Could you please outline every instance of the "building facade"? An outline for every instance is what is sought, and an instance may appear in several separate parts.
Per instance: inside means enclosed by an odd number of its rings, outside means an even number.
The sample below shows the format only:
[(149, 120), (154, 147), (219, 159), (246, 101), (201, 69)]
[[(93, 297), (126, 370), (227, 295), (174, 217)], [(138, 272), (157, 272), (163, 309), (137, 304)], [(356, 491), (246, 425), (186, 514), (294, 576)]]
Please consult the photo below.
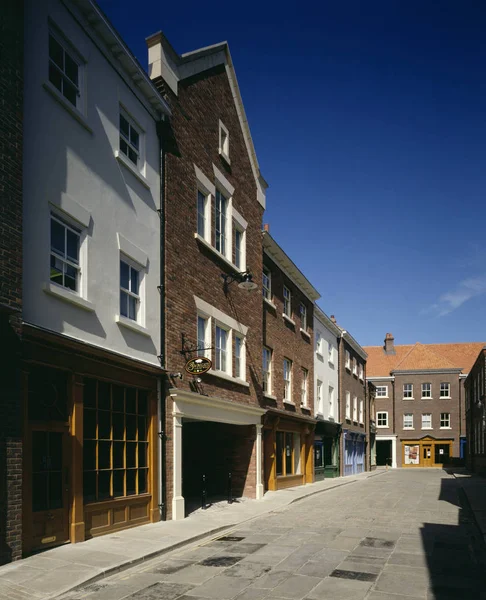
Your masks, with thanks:
[(158, 358), (161, 343), (159, 286), (160, 276), (160, 148), (157, 127), (170, 113), (167, 105), (94, 2), (50, 0), (42, 3), (26, 1), (25, 59), (30, 75), (24, 89), (23, 229), (23, 398), (24, 457), (23, 476), (23, 553), (27, 553), (70, 541), (75, 542), (123, 528), (159, 520), (158, 457), (158, 390), (162, 374)]
[[(340, 419), (342, 427), (340, 447), (341, 459), (340, 474), (344, 476), (358, 474), (365, 471), (369, 462), (369, 442), (368, 438), (369, 428), (369, 409), (367, 405), (368, 396), (365, 383), (366, 379), (366, 370), (367, 354), (348, 331), (339, 326), (340, 334), (338, 339), (339, 357), (339, 395)], [(334, 316), (330, 319), (335, 322)]]
[(485, 408), (486, 394), (486, 348), (482, 348), (464, 383), (465, 391), (466, 415), (466, 436), (467, 440), (466, 449), (464, 453), (468, 469), (474, 472), (485, 475), (486, 471), (486, 412)]
[[(148, 38), (149, 69), (153, 82), (167, 99), (172, 111), (171, 126), (164, 139), (165, 177), (163, 182), (165, 235), (165, 277), (162, 287), (166, 332), (164, 364), (169, 372), (165, 413), (165, 455), (164, 494), (168, 518), (183, 519), (193, 508), (200, 507), (203, 493), (209, 502), (225, 497), (230, 489), (233, 496), (261, 497), (263, 493), (262, 472), (262, 422), (260, 361), (262, 342), (262, 303), (260, 293), (242, 288), (251, 287), (251, 278), (260, 283), (262, 276), (262, 252), (261, 225), (265, 204), (266, 183), (261, 176), (227, 43), (179, 56), (161, 32)], [(190, 374), (184, 369), (187, 361), (198, 358), (210, 359), (211, 368), (208, 372)]]
[(22, 117), (24, 73), (23, 68), (23, 38), (24, 14), (22, 2), (16, 2), (2, 8), (0, 47), (0, 117), (2, 132), (0, 143), (0, 153), (2, 157), (0, 164), (0, 336), (2, 384), (0, 394), (0, 565), (21, 558), (22, 552), (22, 438), (21, 363), (22, 271), (22, 165), (23, 131)]
[(339, 464), (340, 456), (339, 452), (341, 428), (339, 412), (339, 370), (338, 339), (340, 335), (340, 330), (316, 304), (314, 310), (314, 415), (317, 420), (315, 433), (314, 452), (314, 471), (316, 480), (339, 476)]
[(262, 404), (266, 409), (264, 421), (264, 485), (267, 490), (282, 489), (314, 481), (314, 433), (316, 422), (314, 415), (314, 304), (320, 295), (307, 279), (271, 236), (266, 225), (263, 234), (263, 273), (262, 282), (263, 304), (263, 377)]
[(376, 386), (376, 450), (377, 464), (395, 467), (436, 467), (453, 462), (461, 457), (461, 439), (465, 439), (465, 419), (464, 380), (482, 343), (456, 344), (419, 344), (402, 346), (394, 344), (394, 337), (388, 332), (382, 347), (368, 347), (368, 379)]

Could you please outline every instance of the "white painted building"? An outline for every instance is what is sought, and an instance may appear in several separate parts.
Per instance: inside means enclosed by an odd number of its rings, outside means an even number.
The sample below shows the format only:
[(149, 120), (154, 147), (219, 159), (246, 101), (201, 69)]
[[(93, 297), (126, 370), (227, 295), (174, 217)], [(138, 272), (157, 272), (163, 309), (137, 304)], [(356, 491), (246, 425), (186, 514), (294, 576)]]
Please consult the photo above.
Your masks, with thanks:
[[(92, 0), (27, 0), (25, 7), (25, 49), (23, 211), (24, 266), (23, 270), (25, 385), (26, 428), (24, 452), (27, 489), (32, 488), (24, 508), (24, 552), (73, 541), (160, 519), (157, 476), (157, 390), (161, 375), (160, 292), (161, 225), (158, 210), (161, 205), (160, 182), (161, 151), (157, 127), (170, 114), (167, 105), (105, 16)], [(38, 454), (45, 458), (40, 473), (36, 467)], [(56, 473), (62, 468), (67, 475), (61, 480)]]
[(314, 414), (318, 421), (316, 428), (315, 457), (315, 471), (316, 479), (322, 478), (326, 469), (326, 476), (337, 474), (339, 438), (339, 375), (338, 338), (340, 334), (340, 330), (332, 321), (316, 304), (314, 310), (314, 342), (315, 346), (314, 361)]

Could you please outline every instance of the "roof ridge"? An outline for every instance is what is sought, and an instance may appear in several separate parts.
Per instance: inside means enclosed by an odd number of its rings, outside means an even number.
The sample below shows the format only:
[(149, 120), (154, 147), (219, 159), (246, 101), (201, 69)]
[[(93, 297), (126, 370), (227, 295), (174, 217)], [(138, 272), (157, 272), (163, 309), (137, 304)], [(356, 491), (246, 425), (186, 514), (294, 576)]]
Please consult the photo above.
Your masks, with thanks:
[(403, 363), (413, 351), (417, 346), (418, 343), (414, 343), (402, 359), (396, 364), (392, 370), (396, 370), (399, 366), (399, 365)]

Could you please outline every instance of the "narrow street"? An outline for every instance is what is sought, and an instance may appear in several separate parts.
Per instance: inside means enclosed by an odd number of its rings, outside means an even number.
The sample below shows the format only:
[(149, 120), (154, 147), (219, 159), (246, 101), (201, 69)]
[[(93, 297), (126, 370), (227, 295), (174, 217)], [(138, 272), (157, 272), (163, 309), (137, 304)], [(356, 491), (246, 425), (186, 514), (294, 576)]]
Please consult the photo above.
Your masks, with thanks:
[(283, 510), (258, 518), (215, 539), (207, 539), (152, 560), (63, 596), (63, 600), (122, 600), (175, 600), (216, 599), (261, 600), (268, 598), (323, 600), (355, 600), (444, 599), (478, 600), (486, 598), (481, 548), (476, 529), (467, 510), (461, 504), (461, 490), (458, 480), (439, 469), (402, 470), (376, 474), (371, 478), (306, 498)]

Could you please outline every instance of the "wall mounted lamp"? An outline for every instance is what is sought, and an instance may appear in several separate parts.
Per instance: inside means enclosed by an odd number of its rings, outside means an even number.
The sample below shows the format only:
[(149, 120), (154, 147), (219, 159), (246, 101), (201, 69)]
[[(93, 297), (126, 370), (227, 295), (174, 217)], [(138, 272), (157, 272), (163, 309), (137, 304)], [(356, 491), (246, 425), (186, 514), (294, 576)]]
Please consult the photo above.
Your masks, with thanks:
[(238, 283), (238, 287), (245, 290), (250, 291), (254, 290), (258, 288), (257, 284), (253, 281), (253, 277), (250, 271), (246, 271), (242, 273), (238, 273), (228, 274), (222, 273), (221, 276), (224, 281), (224, 290), (226, 294), (230, 284), (236, 281)]

